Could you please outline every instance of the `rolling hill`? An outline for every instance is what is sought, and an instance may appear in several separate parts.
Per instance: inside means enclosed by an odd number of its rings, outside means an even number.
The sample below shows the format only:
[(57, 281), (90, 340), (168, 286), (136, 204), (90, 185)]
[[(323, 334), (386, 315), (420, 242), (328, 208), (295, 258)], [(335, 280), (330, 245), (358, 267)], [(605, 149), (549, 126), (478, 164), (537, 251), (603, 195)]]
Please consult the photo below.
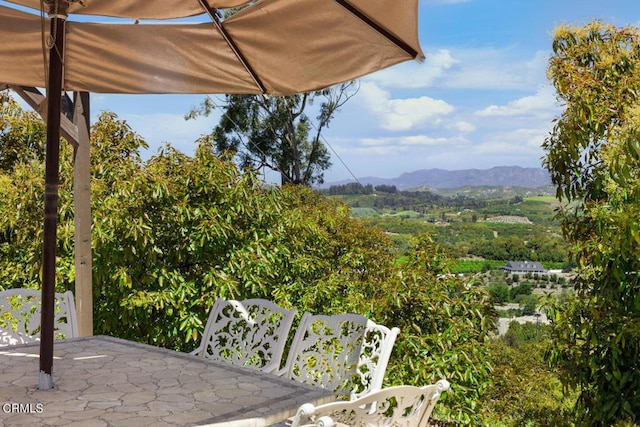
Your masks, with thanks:
[[(489, 186), (535, 188), (547, 186), (551, 184), (549, 173), (541, 168), (525, 168), (517, 166), (501, 166), (485, 170), (475, 169), (458, 170), (428, 169), (404, 173), (395, 178), (362, 177), (357, 180), (363, 185), (370, 184), (374, 186), (383, 185), (393, 185), (399, 190), (422, 189), (451, 189), (469, 187)], [(350, 180), (325, 183), (322, 187), (327, 188), (333, 185), (343, 185), (354, 181)]]

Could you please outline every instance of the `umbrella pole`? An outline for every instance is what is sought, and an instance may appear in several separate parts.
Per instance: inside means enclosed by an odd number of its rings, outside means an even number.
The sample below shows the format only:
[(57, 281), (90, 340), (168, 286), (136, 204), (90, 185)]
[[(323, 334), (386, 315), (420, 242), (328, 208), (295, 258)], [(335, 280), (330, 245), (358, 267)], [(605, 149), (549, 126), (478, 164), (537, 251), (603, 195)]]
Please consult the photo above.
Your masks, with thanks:
[[(54, 45), (49, 51), (49, 78), (47, 90), (47, 131), (45, 161), (45, 184), (43, 238), (42, 275), (42, 301), (41, 313), (39, 390), (50, 390), (53, 386), (52, 373), (55, 303), (57, 230), (60, 140), (60, 119), (63, 66), (62, 57), (64, 50), (64, 40), (66, 17), (66, 10), (62, 9), (62, 13), (50, 14), (50, 22), (51, 34), (54, 39)], [(63, 6), (66, 2), (62, 2), (59, 6)]]

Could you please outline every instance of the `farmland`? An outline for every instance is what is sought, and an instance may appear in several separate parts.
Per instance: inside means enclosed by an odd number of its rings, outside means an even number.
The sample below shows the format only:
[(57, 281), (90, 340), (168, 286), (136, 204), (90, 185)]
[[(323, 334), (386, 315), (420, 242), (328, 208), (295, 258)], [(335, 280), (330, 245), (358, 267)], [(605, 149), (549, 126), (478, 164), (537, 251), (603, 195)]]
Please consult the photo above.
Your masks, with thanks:
[[(465, 190), (463, 198), (458, 194), (444, 196), (428, 192), (410, 192), (339, 195), (330, 196), (351, 207), (352, 216), (359, 218), (367, 224), (384, 229), (396, 244), (400, 255), (407, 249), (411, 237), (423, 233), (429, 233), (439, 243), (447, 247), (459, 263), (451, 268), (455, 272), (480, 272), (498, 268), (508, 261), (522, 260), (539, 261), (548, 269), (560, 269), (568, 265), (567, 248), (562, 238), (559, 225), (555, 220), (555, 211), (560, 205), (556, 199), (548, 195), (524, 197), (517, 195), (512, 197), (486, 198), (487, 189), (478, 189), (475, 194), (472, 188)], [(496, 194), (505, 194), (499, 190)]]

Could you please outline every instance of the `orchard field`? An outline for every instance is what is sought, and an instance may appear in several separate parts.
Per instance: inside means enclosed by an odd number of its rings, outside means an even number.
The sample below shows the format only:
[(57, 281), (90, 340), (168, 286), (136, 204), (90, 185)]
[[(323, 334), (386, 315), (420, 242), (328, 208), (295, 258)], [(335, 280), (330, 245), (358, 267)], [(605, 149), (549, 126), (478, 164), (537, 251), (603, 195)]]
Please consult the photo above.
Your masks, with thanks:
[[(351, 207), (352, 216), (362, 219), (368, 225), (375, 226), (385, 231), (397, 245), (400, 259), (408, 248), (411, 237), (427, 232), (439, 243), (445, 246), (458, 262), (451, 267), (453, 273), (476, 273), (499, 269), (509, 261), (540, 261), (546, 269), (558, 270), (570, 268), (566, 245), (562, 238), (559, 223), (554, 219), (559, 203), (555, 198), (547, 195), (524, 197), (517, 195), (505, 199), (503, 191), (488, 192), (485, 187), (460, 189), (460, 193), (444, 196), (424, 191), (419, 192), (407, 191), (388, 193), (330, 195)], [(497, 194), (496, 198), (487, 198), (487, 194)]]

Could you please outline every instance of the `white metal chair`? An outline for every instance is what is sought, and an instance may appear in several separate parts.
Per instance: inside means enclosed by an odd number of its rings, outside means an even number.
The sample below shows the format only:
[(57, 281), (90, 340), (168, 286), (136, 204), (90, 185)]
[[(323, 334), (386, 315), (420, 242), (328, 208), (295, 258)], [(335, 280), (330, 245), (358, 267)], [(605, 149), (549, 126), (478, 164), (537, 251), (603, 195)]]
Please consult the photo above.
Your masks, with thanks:
[(301, 406), (292, 422), (292, 427), (330, 427), (334, 426), (367, 427), (391, 426), (396, 427), (422, 427), (426, 426), (435, 405), (442, 393), (449, 389), (449, 382), (443, 379), (434, 384), (421, 387), (408, 386), (408, 385), (392, 387), (376, 391), (352, 401), (340, 401), (317, 406), (308, 403)]
[[(39, 340), (41, 315), (41, 291), (23, 288), (15, 288), (0, 291), (0, 346), (31, 343)], [(54, 328), (54, 339), (74, 338), (78, 336), (77, 319), (73, 294), (70, 290), (63, 293), (55, 293)]]
[(261, 299), (251, 299), (240, 301), (218, 298), (211, 310), (199, 347), (190, 353), (203, 357), (228, 362), (235, 365), (249, 367), (264, 371), (273, 371), (279, 368), (287, 338), (297, 310), (288, 310), (280, 307), (267, 300)]
[(291, 346), (285, 367), (278, 373), (300, 382), (333, 390), (340, 396), (354, 399), (381, 388), (388, 362), (395, 340), (399, 332), (398, 328), (389, 329), (372, 321), (361, 315), (349, 314), (329, 316), (304, 313)]

